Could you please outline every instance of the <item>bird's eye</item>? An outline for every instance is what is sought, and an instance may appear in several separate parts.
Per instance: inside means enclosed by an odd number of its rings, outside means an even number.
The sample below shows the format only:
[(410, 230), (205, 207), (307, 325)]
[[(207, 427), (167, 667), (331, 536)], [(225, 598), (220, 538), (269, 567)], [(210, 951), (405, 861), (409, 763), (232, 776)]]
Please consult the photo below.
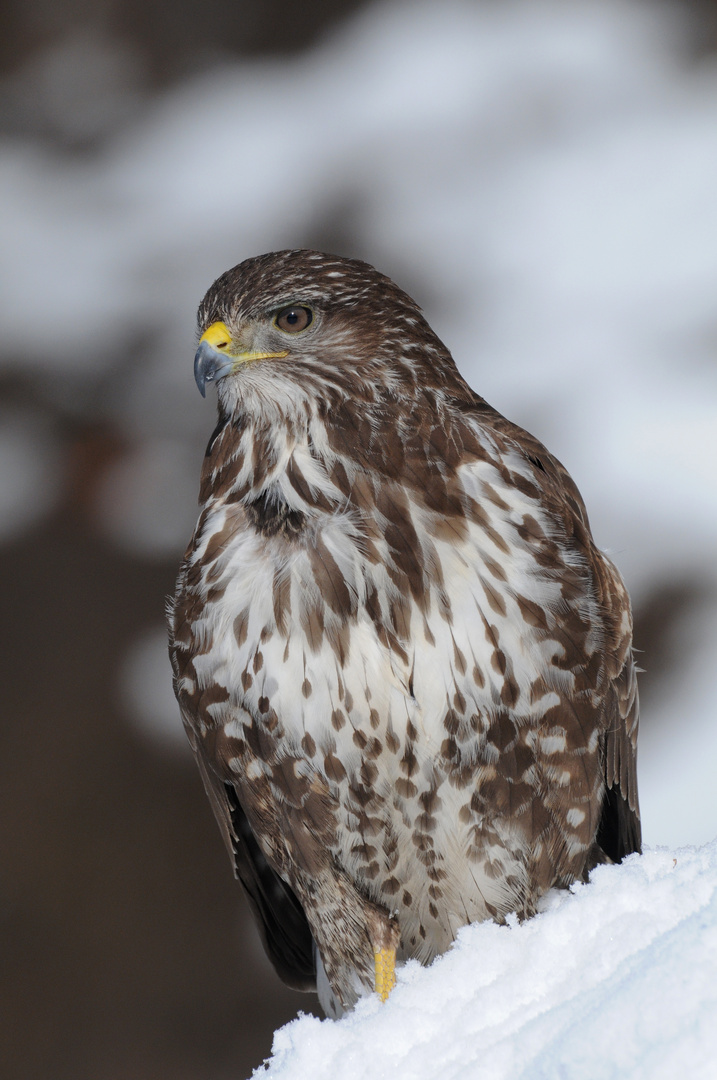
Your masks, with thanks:
[(276, 326), (286, 333), (298, 333), (306, 329), (311, 323), (313, 319), (313, 314), (311, 310), (304, 306), (292, 305), (281, 310), (277, 315), (274, 321)]

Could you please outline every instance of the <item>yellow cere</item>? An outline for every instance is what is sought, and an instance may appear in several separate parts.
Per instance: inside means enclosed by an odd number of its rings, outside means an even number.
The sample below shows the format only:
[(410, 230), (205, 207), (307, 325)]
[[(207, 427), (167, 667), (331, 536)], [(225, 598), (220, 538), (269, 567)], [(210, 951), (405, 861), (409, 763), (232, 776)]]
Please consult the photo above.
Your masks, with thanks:
[(231, 335), (225, 323), (221, 321), (216, 321), (210, 325), (200, 338), (200, 344), (206, 342), (215, 349), (223, 349), (231, 344)]

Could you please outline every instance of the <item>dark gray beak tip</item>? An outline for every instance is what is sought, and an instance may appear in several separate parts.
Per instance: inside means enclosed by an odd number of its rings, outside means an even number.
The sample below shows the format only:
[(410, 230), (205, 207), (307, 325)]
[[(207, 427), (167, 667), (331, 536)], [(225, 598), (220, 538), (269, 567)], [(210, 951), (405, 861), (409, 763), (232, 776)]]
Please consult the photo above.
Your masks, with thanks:
[(195, 354), (194, 363), (194, 375), (197, 386), (202, 397), (206, 397), (206, 355), (203, 346), (200, 346)]
[(218, 351), (206, 341), (202, 341), (199, 348), (194, 356), (194, 380), (197, 384), (202, 397), (206, 397), (206, 382), (216, 382), (230, 374), (233, 362), (232, 357)]
[(194, 362), (194, 375), (197, 386), (202, 397), (206, 397), (206, 384), (220, 378), (231, 370), (231, 361), (225, 356), (216, 351), (213, 347), (206, 342), (202, 342), (196, 352)]

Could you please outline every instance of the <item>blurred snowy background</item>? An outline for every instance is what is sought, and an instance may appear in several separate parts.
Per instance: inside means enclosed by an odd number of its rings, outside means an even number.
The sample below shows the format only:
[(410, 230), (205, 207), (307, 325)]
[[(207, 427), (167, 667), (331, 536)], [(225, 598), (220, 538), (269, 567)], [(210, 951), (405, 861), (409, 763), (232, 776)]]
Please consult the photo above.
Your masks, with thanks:
[(192, 374), (196, 305), (215, 276), (247, 256), (280, 247), (309, 246), (367, 259), (416, 297), (471, 384), (497, 408), (538, 435), (568, 467), (585, 497), (597, 541), (613, 555), (632, 592), (643, 675), (639, 774), (646, 844), (703, 843), (717, 835), (717, 708), (712, 684), (717, 651), (717, 5), (707, 0), (470, 0), (290, 3), (286, 0), (208, 0), (204, 3), (35, 1), (7, 10), (0, 48), (0, 569), (4, 620), (0, 797), (6, 805), (0, 911), (9, 946), (0, 1010), (15, 1075), (40, 1080), (116, 1080), (242, 1076), (269, 1051), (271, 1030), (312, 1000), (283, 990), (262, 959), (186, 747), (170, 686), (162, 609), (194, 522), (199, 468), (214, 411), (197, 393)]

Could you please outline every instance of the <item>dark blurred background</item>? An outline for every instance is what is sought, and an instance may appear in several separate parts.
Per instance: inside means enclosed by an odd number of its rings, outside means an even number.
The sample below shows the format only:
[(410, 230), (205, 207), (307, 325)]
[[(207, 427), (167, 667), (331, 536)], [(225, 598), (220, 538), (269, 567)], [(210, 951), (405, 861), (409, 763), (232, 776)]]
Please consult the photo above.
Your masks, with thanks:
[[(697, 192), (690, 216), (692, 178), (715, 166), (716, 67), (717, 3), (463, 2), (444, 5), (270, 0), (13, 2), (4, 4), (0, 37), (0, 234), (5, 298), (0, 302), (0, 514), (3, 694), (0, 758), (2, 829), (0, 1044), (9, 1076), (31, 1080), (186, 1080), (246, 1076), (270, 1053), (272, 1030), (316, 1001), (284, 989), (264, 959), (187, 748), (169, 687), (162, 612), (194, 521), (199, 467), (213, 415), (193, 386), (194, 310), (206, 287), (226, 266), (271, 247), (305, 245), (368, 258), (418, 297), (480, 393), (547, 441), (577, 476), (602, 544), (613, 544), (636, 603), (636, 642), (642, 650), (648, 842), (700, 842), (716, 831), (714, 794), (700, 804), (694, 772), (668, 797), (666, 779), (682, 760), (676, 744), (697, 720), (715, 727), (688, 660), (692, 645), (715, 637), (714, 456), (717, 318), (714, 265), (715, 203)], [(684, 253), (660, 242), (675, 278), (653, 279), (637, 257), (591, 315), (592, 279), (577, 290), (569, 256), (599, 265), (587, 224), (602, 204), (590, 187), (650, 125), (663, 125), (635, 205), (650, 204), (652, 177), (674, 175), (674, 234), (698, 237)], [(534, 190), (555, 192), (546, 262), (566, 275), (548, 296), (539, 233), (520, 224), (527, 196), (506, 204), (504, 190), (526, 173)], [(614, 177), (620, 192), (641, 174), (637, 163)], [(646, 213), (645, 236), (665, 217), (659, 203)]]

